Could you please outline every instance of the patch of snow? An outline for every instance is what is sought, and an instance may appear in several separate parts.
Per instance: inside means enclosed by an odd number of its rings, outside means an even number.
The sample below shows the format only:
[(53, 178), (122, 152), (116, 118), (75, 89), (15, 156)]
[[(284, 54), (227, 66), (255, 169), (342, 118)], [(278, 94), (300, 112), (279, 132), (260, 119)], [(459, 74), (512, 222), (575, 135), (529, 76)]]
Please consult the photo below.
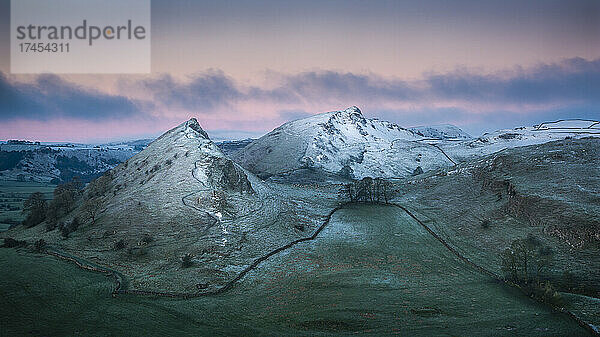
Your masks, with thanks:
[(473, 138), (468, 134), (459, 128), (453, 125), (447, 124), (441, 124), (443, 125), (422, 126), (414, 127), (409, 129), (420, 134), (427, 138), (443, 140), (468, 140)]

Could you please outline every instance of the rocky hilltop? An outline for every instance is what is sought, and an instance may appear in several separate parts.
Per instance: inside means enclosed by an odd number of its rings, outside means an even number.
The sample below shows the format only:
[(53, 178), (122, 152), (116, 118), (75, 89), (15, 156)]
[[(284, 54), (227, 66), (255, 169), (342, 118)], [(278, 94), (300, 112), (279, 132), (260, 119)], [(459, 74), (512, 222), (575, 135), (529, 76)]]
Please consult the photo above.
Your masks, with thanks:
[(318, 180), (324, 177), (334, 177), (338, 179), (361, 179), (365, 177), (404, 177), (412, 175), (419, 166), (425, 171), (433, 169), (452, 166), (451, 162), (437, 148), (421, 141), (424, 137), (421, 133), (403, 128), (390, 122), (365, 118), (356, 106), (344, 110), (325, 113), (286, 123), (251, 143), (243, 149), (232, 155), (232, 159), (250, 171), (264, 178), (279, 176), (300, 180)]

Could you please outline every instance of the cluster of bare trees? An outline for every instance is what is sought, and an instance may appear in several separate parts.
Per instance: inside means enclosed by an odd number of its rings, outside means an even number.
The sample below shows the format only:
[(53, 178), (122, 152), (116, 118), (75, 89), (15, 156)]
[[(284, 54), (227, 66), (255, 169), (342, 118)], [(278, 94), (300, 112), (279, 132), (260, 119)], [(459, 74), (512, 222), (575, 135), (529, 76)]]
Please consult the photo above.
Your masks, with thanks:
[(553, 257), (553, 251), (549, 246), (545, 245), (536, 237), (530, 235), (525, 238), (514, 240), (509, 248), (505, 249), (501, 254), (502, 270), (507, 280), (513, 283), (520, 285), (522, 290), (532, 297), (555, 306), (561, 306), (563, 303), (562, 297), (553, 284), (548, 279), (544, 280), (544, 273), (551, 268)]
[(83, 183), (78, 177), (74, 177), (71, 181), (57, 186), (53, 194), (53, 199), (47, 202), (42, 194), (38, 192), (31, 194), (29, 198), (24, 202), (24, 212), (27, 216), (23, 223), (26, 227), (33, 227), (45, 221), (47, 230), (52, 230), (59, 228), (62, 232), (67, 233), (65, 237), (79, 226), (79, 221), (74, 219), (74, 226), (59, 223), (60, 220), (76, 208), (82, 198), (81, 210), (91, 222), (94, 225), (101, 210), (102, 202), (102, 198), (106, 193), (110, 189), (113, 177), (111, 172), (107, 172), (106, 174), (91, 182), (85, 192), (83, 190)]
[(27, 227), (33, 227), (45, 221), (48, 230), (54, 230), (58, 225), (59, 219), (63, 217), (74, 209), (77, 199), (81, 195), (81, 191), (83, 184), (76, 176), (72, 181), (57, 186), (53, 193), (53, 199), (47, 202), (41, 192), (32, 193), (26, 201), (25, 199), (23, 213), (28, 214), (22, 224)]
[(543, 273), (551, 265), (553, 258), (553, 252), (550, 247), (542, 244), (540, 240), (530, 234), (528, 237), (514, 240), (509, 248), (508, 248), (501, 254), (502, 268), (506, 278), (513, 282), (526, 284), (533, 281), (539, 281)]
[(366, 177), (359, 181), (355, 181), (351, 183), (344, 184), (338, 193), (341, 201), (348, 202), (385, 203), (388, 203), (398, 193), (390, 181), (380, 178), (374, 178)]

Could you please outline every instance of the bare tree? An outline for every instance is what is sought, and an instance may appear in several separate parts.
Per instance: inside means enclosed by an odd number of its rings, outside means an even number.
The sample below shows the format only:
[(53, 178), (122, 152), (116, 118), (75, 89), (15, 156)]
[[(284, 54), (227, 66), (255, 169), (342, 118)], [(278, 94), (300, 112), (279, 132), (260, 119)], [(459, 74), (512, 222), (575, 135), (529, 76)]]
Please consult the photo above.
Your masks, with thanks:
[(346, 184), (343, 184), (338, 192), (339, 199), (345, 202), (345, 201), (354, 202), (355, 200), (355, 194), (354, 190), (355, 188), (354, 183), (350, 183)]
[(88, 193), (88, 198), (94, 198), (102, 196), (109, 190), (113, 179), (112, 171), (107, 171), (105, 174), (92, 181), (89, 185), (87, 189)]
[(394, 190), (392, 182), (388, 180), (380, 179), (379, 181), (380, 185), (379, 192), (383, 198), (384, 202), (387, 204), (395, 195), (395, 190)]
[(91, 221), (91, 224), (94, 225), (100, 212), (101, 206), (101, 202), (99, 198), (94, 198), (86, 200), (83, 206), (83, 210), (88, 216)]
[(53, 192), (54, 196), (48, 206), (46, 216), (46, 221), (48, 225), (48, 229), (54, 229), (58, 223), (58, 220), (63, 217), (71, 211), (72, 211), (76, 204), (76, 200), (81, 196), (81, 191), (82, 185), (81, 181), (78, 177), (74, 177), (70, 182), (56, 186), (58, 187)]

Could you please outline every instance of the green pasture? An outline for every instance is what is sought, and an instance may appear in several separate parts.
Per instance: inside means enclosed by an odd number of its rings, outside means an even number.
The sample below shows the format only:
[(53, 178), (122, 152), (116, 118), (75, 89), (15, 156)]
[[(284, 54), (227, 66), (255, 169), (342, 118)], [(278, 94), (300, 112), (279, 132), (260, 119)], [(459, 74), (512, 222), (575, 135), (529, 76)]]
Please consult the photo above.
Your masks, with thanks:
[(391, 336), (585, 336), (587, 332), (563, 314), (554, 312), (517, 291), (477, 272), (459, 260), (399, 208), (380, 206), (355, 206), (337, 212), (316, 240), (302, 243), (269, 259), (247, 275), (233, 290), (221, 295), (187, 300), (133, 296), (110, 296), (113, 285), (111, 279), (100, 274), (80, 270), (74, 265), (48, 256), (36, 255), (26, 250), (0, 249), (0, 336), (20, 335), (168, 336), (346, 336), (350, 335)]

